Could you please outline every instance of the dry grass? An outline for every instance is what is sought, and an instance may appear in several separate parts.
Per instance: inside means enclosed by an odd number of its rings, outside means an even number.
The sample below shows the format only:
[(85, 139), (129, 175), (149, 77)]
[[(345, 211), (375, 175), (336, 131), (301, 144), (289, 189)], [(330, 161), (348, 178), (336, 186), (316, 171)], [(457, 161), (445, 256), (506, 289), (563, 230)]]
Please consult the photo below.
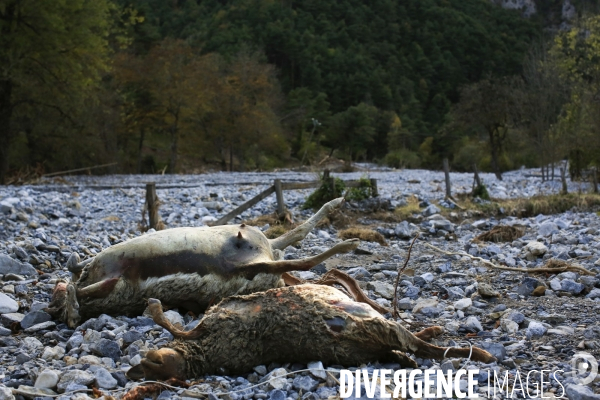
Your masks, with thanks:
[(476, 241), (495, 242), (495, 243), (504, 242), (511, 242), (516, 239), (520, 237), (524, 234), (524, 229), (510, 226), (505, 226), (497, 226), (492, 229), (491, 230), (480, 235), (475, 238)]
[(459, 204), (467, 210), (476, 210), (481, 212), (485, 215), (495, 215), (499, 214), (502, 207), (504, 214), (516, 216), (522, 218), (532, 217), (540, 214), (549, 215), (562, 213), (572, 209), (580, 211), (596, 211), (600, 206), (600, 195), (589, 193), (579, 194), (571, 193), (565, 195), (559, 194), (544, 196), (537, 196), (529, 198), (525, 198), (502, 200), (494, 201), (488, 204), (482, 204), (474, 203), (469, 199), (465, 199)]
[(383, 236), (379, 233), (373, 230), (357, 227), (353, 227), (338, 232), (338, 237), (345, 240), (355, 238), (359, 239), (363, 241), (376, 242), (384, 246), (388, 245)]
[(259, 216), (255, 218), (250, 220), (244, 221), (245, 224), (252, 226), (261, 227), (267, 224), (271, 226), (264, 232), (266, 237), (269, 239), (273, 239), (278, 237), (289, 231), (297, 226), (297, 224), (290, 223), (291, 218), (289, 214), (284, 215), (283, 218), (278, 218), (275, 212), (272, 214)]
[(416, 196), (410, 196), (407, 200), (407, 205), (399, 207), (394, 210), (395, 215), (401, 220), (405, 220), (411, 218), (413, 214), (418, 213), (421, 211), (419, 207), (419, 201)]
[(552, 258), (547, 260), (543, 266), (543, 268), (563, 268), (563, 269), (569, 266), (570, 266), (570, 264), (563, 260)]

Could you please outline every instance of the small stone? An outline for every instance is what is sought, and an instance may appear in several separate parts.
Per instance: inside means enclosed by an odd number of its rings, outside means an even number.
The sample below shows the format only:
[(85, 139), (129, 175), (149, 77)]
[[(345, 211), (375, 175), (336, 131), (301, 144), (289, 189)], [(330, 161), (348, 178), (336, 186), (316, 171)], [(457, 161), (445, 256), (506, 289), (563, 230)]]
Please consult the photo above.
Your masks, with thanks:
[(498, 359), (498, 363), (504, 360), (506, 356), (506, 350), (503, 344), (498, 343), (486, 342), (482, 342), (479, 347), (480, 347), (485, 350), (492, 354), (492, 355)]
[(181, 329), (185, 324), (183, 320), (183, 318), (178, 312), (171, 310), (164, 312), (165, 317), (175, 326)]
[(440, 213), (441, 210), (436, 206), (432, 204), (428, 206), (422, 213), (425, 217)]
[(276, 368), (267, 375), (262, 378), (259, 382), (266, 382), (270, 389), (274, 389), (283, 390), (287, 384), (287, 378), (286, 380), (287, 371), (283, 368)]
[(38, 388), (55, 389), (59, 381), (59, 377), (56, 371), (50, 369), (46, 369), (40, 373), (37, 378), (35, 382), (34, 387)]
[(65, 350), (61, 347), (59, 346), (56, 346), (52, 347), (46, 347), (43, 352), (41, 358), (47, 361), (54, 360), (58, 360), (62, 358), (65, 354)]
[(259, 375), (263, 376), (267, 374), (267, 369), (265, 365), (260, 365), (253, 368), (253, 370)]
[(414, 305), (413, 301), (410, 298), (406, 297), (399, 300), (398, 301), (398, 308), (404, 310), (409, 310), (413, 309)]
[(53, 328), (57, 325), (54, 321), (47, 321), (32, 326), (24, 330), (25, 333), (32, 333)]
[(95, 378), (93, 375), (85, 371), (77, 370), (69, 370), (64, 373), (60, 379), (58, 386), (58, 392), (64, 392), (68, 386), (73, 384), (85, 386), (86, 387), (94, 382)]
[(294, 388), (298, 390), (302, 390), (304, 392), (310, 392), (316, 389), (319, 383), (318, 381), (314, 379), (309, 376), (299, 376), (295, 378), (294, 379), (292, 384)]
[(96, 383), (100, 389), (113, 389), (117, 387), (118, 383), (116, 379), (104, 368), (100, 367), (94, 367), (93, 373), (95, 377)]
[(130, 344), (134, 342), (143, 338), (143, 334), (140, 332), (136, 330), (132, 330), (125, 332), (122, 337), (125, 344)]
[(469, 298), (463, 298), (465, 299), (458, 300), (458, 301), (454, 303), (454, 308), (457, 310), (462, 310), (467, 309), (467, 308), (472, 306), (472, 300)]
[(18, 303), (14, 300), (5, 294), (4, 293), (0, 293), (0, 314), (14, 313), (18, 311), (19, 307)]
[(530, 241), (525, 247), (524, 249), (534, 256), (539, 257), (539, 256), (543, 256), (548, 250), (548, 249), (543, 243), (536, 241)]
[(271, 400), (285, 400), (286, 398), (286, 394), (284, 391), (280, 390), (273, 390), (269, 392), (269, 396), (268, 399)]
[(469, 316), (465, 322), (464, 325), (468, 330), (479, 332), (483, 330), (483, 328), (479, 320), (474, 316)]
[(4, 385), (2, 384), (0, 384), (0, 400), (15, 400), (15, 396), (12, 394), (12, 390)]
[(384, 298), (388, 299), (392, 299), (394, 295), (394, 286), (389, 283), (381, 281), (373, 281), (367, 283), (367, 288), (374, 291), (378, 295)]
[(551, 235), (559, 230), (557, 224), (553, 222), (544, 222), (539, 226), (538, 233), (542, 236), (546, 237)]
[(33, 352), (43, 347), (43, 345), (39, 340), (34, 337), (26, 337), (22, 339), (22, 344), (29, 352)]
[(480, 282), (477, 289), (478, 292), (482, 297), (487, 298), (498, 297), (499, 293), (492, 288), (492, 286), (486, 283)]
[(528, 326), (526, 333), (527, 338), (529, 339), (542, 337), (546, 332), (547, 331), (546, 327), (542, 324), (536, 321), (531, 321)]
[(93, 352), (103, 357), (108, 357), (112, 358), (116, 362), (121, 356), (121, 351), (119, 345), (114, 341), (107, 339), (101, 339), (98, 343), (91, 345), (90, 348)]
[(592, 299), (600, 298), (600, 289), (596, 288), (590, 291), (586, 297)]
[(565, 279), (561, 281), (561, 290), (571, 293), (575, 295), (576, 295), (582, 292), (585, 288), (583, 284), (575, 282), (569, 279)]
[(86, 356), (81, 356), (79, 359), (79, 363), (82, 364), (99, 365), (103, 364), (100, 358), (96, 356), (92, 355), (84, 355)]
[(575, 384), (571, 384), (566, 386), (566, 391), (567, 397), (571, 400), (600, 400), (600, 394), (595, 394), (589, 386), (579, 385)]
[(439, 301), (435, 298), (430, 298), (428, 299), (422, 299), (418, 301), (417, 302), (412, 311), (415, 314), (421, 312), (423, 309), (428, 308), (433, 308), (437, 307)]
[(556, 278), (554, 278), (549, 282), (550, 284), (551, 289), (555, 291), (559, 291), (562, 290), (562, 285), (560, 280)]
[(532, 295), (534, 290), (539, 286), (542, 286), (541, 282), (536, 279), (529, 277), (525, 277), (522, 281), (521, 285), (516, 289), (517, 293), (523, 296), (528, 296)]
[(307, 366), (310, 371), (311, 374), (317, 378), (319, 378), (325, 381), (327, 377), (327, 373), (325, 372), (324, 367), (321, 361), (317, 361), (315, 362), (309, 362)]
[(0, 274), (5, 275), (11, 273), (20, 275), (31, 276), (37, 276), (38, 274), (36, 269), (31, 265), (27, 263), (23, 263), (16, 260), (5, 254), (0, 254)]

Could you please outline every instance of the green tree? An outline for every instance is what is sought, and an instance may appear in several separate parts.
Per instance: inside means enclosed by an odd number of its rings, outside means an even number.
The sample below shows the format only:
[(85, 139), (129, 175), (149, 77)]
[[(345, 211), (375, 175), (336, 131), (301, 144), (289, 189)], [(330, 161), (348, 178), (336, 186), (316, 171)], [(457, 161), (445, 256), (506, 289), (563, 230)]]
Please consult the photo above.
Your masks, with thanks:
[(497, 79), (489, 78), (463, 88), (460, 99), (453, 111), (455, 127), (471, 129), (487, 136), (490, 152), (492, 169), (498, 179), (502, 180), (500, 161), (500, 156), (503, 151), (503, 146), (510, 129), (515, 127), (520, 120), (521, 104), (522, 97), (518, 92), (520, 77), (509, 77)]
[(0, 3), (0, 131), (0, 182), (5, 182), (13, 142), (20, 131), (29, 129), (31, 125), (26, 123), (29, 119), (50, 112), (54, 118), (51, 122), (72, 118), (73, 108), (94, 92), (99, 83), (102, 72), (108, 68), (108, 57), (110, 49), (108, 40), (114, 18), (112, 3), (108, 0), (73, 0), (55, 1), (5, 0)]

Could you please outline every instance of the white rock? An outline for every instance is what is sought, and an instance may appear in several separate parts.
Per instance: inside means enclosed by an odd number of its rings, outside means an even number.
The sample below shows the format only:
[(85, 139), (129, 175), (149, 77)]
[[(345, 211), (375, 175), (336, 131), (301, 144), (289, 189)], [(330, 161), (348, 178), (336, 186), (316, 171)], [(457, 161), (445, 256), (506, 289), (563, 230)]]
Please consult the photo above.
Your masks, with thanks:
[(540, 235), (545, 237), (549, 236), (554, 232), (559, 230), (558, 225), (553, 222), (543, 222), (539, 227), (538, 231)]
[(53, 360), (57, 360), (61, 359), (65, 355), (65, 351), (62, 347), (58, 346), (53, 346), (55, 347), (46, 347), (43, 352), (41, 358), (47, 361)]
[(263, 378), (262, 377), (261, 382), (265, 382), (268, 381), (268, 385), (270, 389), (277, 389), (281, 390), (286, 386), (287, 382), (286, 376), (287, 372), (284, 368), (275, 368), (272, 372), (268, 374)]
[(515, 322), (511, 320), (507, 319), (502, 319), (500, 323), (502, 330), (510, 334), (516, 333), (519, 329), (519, 325)]
[(131, 366), (135, 366), (140, 364), (142, 358), (141, 358), (140, 354), (136, 354), (135, 356), (130, 359), (129, 363)]
[(5, 294), (4, 293), (0, 293), (0, 314), (13, 313), (18, 311), (19, 306), (17, 302)]
[(459, 300), (454, 303), (454, 308), (457, 310), (462, 310), (466, 309), (471, 306), (472, 306), (472, 300), (469, 298), (464, 298)]
[(307, 366), (309, 370), (310, 368), (310, 373), (314, 376), (321, 379), (326, 380), (327, 376), (326, 371), (325, 373), (324, 367), (321, 361), (316, 361), (318, 362), (309, 362)]
[(13, 394), (11, 389), (2, 384), (0, 384), (0, 400), (15, 400), (15, 398)]
[(59, 376), (56, 371), (50, 369), (46, 369), (40, 373), (37, 378), (35, 382), (34, 387), (39, 388), (52, 389), (56, 388), (59, 381)]
[(67, 386), (73, 383), (75, 384), (87, 386), (94, 382), (95, 378), (93, 375), (85, 371), (77, 370), (69, 370), (62, 375), (58, 384), (58, 392), (64, 392)]
[(436, 297), (431, 298), (427, 299), (422, 299), (418, 300), (412, 311), (414, 314), (418, 313), (425, 308), (432, 308), (437, 306), (438, 305), (438, 301)]
[(28, 350), (28, 351), (33, 352), (43, 347), (43, 345), (39, 340), (34, 337), (25, 337), (22, 341), (23, 346)]
[(543, 256), (548, 250), (548, 249), (543, 243), (536, 241), (530, 241), (525, 247), (524, 249), (530, 253), (535, 256)]
[(79, 358), (79, 364), (99, 365), (101, 364), (101, 362), (100, 358), (94, 355), (86, 355)]
[(380, 281), (373, 281), (367, 283), (367, 288), (373, 291), (380, 296), (387, 299), (392, 299), (394, 294), (394, 286), (389, 283)]
[(185, 326), (183, 318), (178, 312), (171, 310), (168, 311), (164, 312), (165, 317), (175, 326), (179, 325), (181, 327)]

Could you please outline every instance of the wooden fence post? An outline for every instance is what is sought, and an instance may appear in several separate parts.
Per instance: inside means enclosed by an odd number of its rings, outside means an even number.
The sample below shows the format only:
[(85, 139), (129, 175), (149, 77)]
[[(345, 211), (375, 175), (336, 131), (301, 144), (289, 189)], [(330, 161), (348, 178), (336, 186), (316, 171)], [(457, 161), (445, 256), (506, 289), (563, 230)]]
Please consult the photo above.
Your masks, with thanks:
[(445, 176), (446, 194), (446, 198), (448, 198), (452, 199), (451, 188), (450, 176), (449, 171), (449, 163), (447, 158), (443, 158), (443, 164)]
[(334, 198), (336, 198), (337, 195), (336, 190), (335, 183), (335, 179), (334, 177), (330, 177), (329, 179), (328, 177), (329, 185), (331, 186), (332, 196)]
[(149, 228), (152, 228), (159, 231), (159, 225), (160, 217), (158, 211), (159, 205), (159, 201), (156, 192), (156, 186), (154, 182), (146, 184), (146, 203), (148, 208), (149, 224)]
[(286, 209), (283, 196), (282, 184), (280, 179), (275, 179), (274, 182), (274, 186), (276, 195), (277, 203), (277, 213), (278, 217), (279, 217), (283, 216), (286, 210)]
[(478, 173), (477, 165), (474, 163), (472, 166), (474, 173), (474, 178), (477, 189), (478, 188), (482, 186), (482, 183)]
[(566, 168), (563, 166), (561, 166), (560, 169), (562, 185), (562, 194), (567, 194), (568, 192), (568, 187), (566, 179)]
[(597, 167), (593, 167), (592, 172), (592, 186), (593, 193), (598, 193), (598, 182), (597, 171)]
[(378, 190), (377, 183), (377, 179), (371, 178), (370, 181), (371, 187), (371, 191), (372, 197), (378, 197)]

